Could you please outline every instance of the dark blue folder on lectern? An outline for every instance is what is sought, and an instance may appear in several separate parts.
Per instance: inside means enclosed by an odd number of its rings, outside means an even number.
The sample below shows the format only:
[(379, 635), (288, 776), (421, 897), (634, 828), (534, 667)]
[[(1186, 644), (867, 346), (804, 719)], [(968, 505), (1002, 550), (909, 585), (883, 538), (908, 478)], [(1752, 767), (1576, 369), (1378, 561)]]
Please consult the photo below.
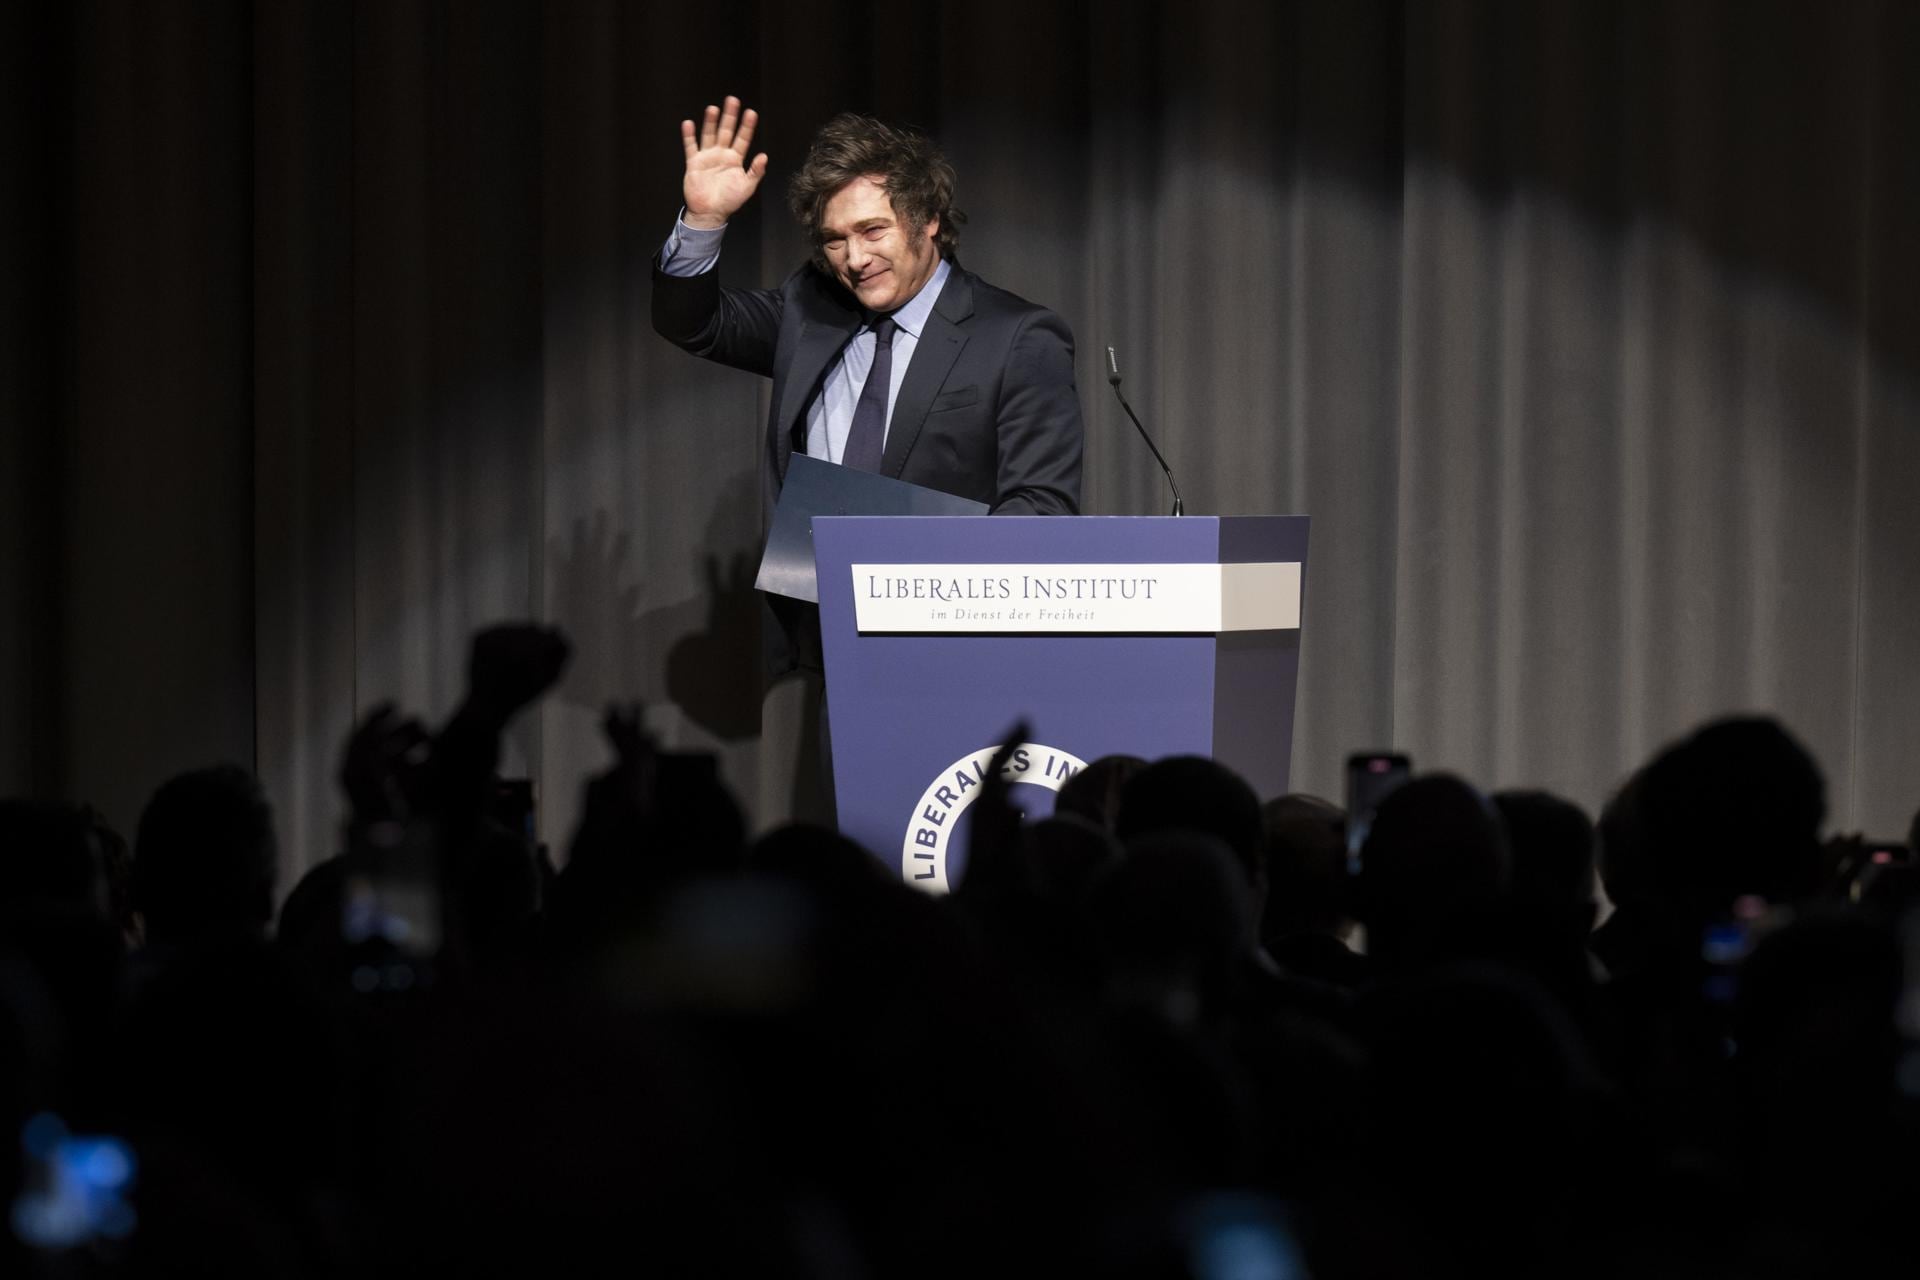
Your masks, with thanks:
[(1241, 773), (1264, 798), (1287, 790), (1309, 519), (1305, 517), (819, 517), (812, 521), (839, 823), (843, 832), (883, 857), (910, 884), (940, 892), (959, 882), (964, 870), (967, 813), (1002, 734), (1023, 718), (1031, 728), (1008, 770), (1015, 800), (1033, 817), (1052, 811), (1053, 792), (1085, 763), (1107, 754), (1211, 756)]

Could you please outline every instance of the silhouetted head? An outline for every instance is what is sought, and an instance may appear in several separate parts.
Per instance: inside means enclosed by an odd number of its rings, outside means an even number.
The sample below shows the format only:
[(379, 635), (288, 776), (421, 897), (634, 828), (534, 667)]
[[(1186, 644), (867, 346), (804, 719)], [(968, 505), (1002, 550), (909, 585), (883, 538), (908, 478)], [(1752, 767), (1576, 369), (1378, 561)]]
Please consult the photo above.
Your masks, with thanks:
[(1080, 900), (1092, 884), (1118, 864), (1122, 856), (1120, 847), (1109, 831), (1073, 813), (1057, 813), (1026, 828), (1025, 848), (1029, 866), (1027, 881), (1036, 898), (1065, 905)]
[(549, 934), (560, 948), (587, 948), (641, 926), (678, 886), (695, 880), (738, 873), (748, 866), (745, 815), (718, 774), (716, 761), (708, 755), (663, 753), (657, 757), (650, 805), (642, 805), (618, 770), (595, 778), (588, 783), (581, 821), (572, 841), (568, 863), (553, 883), (548, 912)]
[(1820, 869), (1819, 831), (1825, 815), (1824, 780), (1809, 753), (1776, 721), (1769, 718), (1734, 718), (1711, 723), (1657, 756), (1638, 783), (1638, 834), (1643, 843), (1645, 888), (1687, 916), (1722, 912), (1736, 897), (1753, 894), (1775, 903), (1799, 901), (1818, 887)]
[(163, 785), (146, 805), (137, 830), (133, 874), (135, 904), (145, 918), (150, 941), (189, 944), (263, 935), (272, 914), (277, 848), (270, 807), (257, 781), (246, 771), (229, 764), (182, 774)]
[(1139, 837), (1158, 832), (1181, 831), (1204, 833), (1221, 841), (1232, 854), (1248, 884), (1264, 887), (1262, 856), (1264, 834), (1259, 800), (1251, 787), (1228, 767), (1201, 756), (1175, 756), (1156, 761), (1144, 767), (1123, 786), (1114, 832), (1127, 845)]
[(835, 831), (808, 823), (788, 823), (760, 837), (748, 851), (748, 867), (755, 872), (796, 881), (815, 889), (823, 898), (834, 900), (866, 893), (885, 884), (891, 877), (879, 860), (854, 841)]
[(1233, 852), (1216, 837), (1200, 831), (1176, 828), (1149, 832), (1128, 841), (1124, 858), (1090, 891), (1089, 908), (1116, 993), (1125, 1000), (1155, 1005), (1181, 1022), (1195, 1015), (1253, 946), (1255, 913), (1246, 879)]
[(1595, 827), (1578, 805), (1544, 791), (1503, 791), (1492, 798), (1504, 824), (1511, 856), (1512, 890), (1516, 903), (1557, 907), (1576, 907), (1592, 904), (1594, 891)]
[(22, 800), (0, 801), (0, 906), (32, 908), (38, 904), (77, 908), (106, 917), (110, 910), (110, 889), (106, 855), (89, 814), (78, 806)]
[(1055, 813), (1076, 815), (1110, 832), (1114, 830), (1122, 793), (1127, 783), (1147, 765), (1145, 759), (1130, 755), (1107, 755), (1094, 760), (1064, 783), (1056, 796)]
[(732, 872), (745, 868), (748, 837), (745, 816), (732, 792), (720, 775), (716, 758), (707, 753), (660, 753), (655, 763), (655, 809), (648, 856), (677, 861), (701, 872)]
[(1361, 917), (1368, 927), (1369, 952), (1391, 961), (1431, 950), (1459, 929), (1475, 929), (1506, 900), (1510, 883), (1509, 851), (1496, 810), (1481, 793), (1455, 776), (1434, 774), (1413, 779), (1394, 791), (1378, 808), (1362, 852), (1358, 892)]
[(1344, 811), (1326, 800), (1296, 793), (1269, 801), (1262, 808), (1267, 896), (1263, 911), (1261, 937), (1272, 938), (1298, 934), (1334, 934), (1344, 925), (1349, 914), (1349, 891)]
[(132, 901), (132, 854), (126, 837), (108, 823), (100, 813), (89, 805), (82, 808), (89, 823), (93, 839), (100, 851), (104, 862), (110, 917), (129, 944), (138, 941), (140, 926)]
[(1608, 899), (1617, 907), (1639, 907), (1653, 894), (1643, 816), (1644, 768), (1631, 775), (1603, 806), (1596, 827), (1596, 867), (1598, 878)]

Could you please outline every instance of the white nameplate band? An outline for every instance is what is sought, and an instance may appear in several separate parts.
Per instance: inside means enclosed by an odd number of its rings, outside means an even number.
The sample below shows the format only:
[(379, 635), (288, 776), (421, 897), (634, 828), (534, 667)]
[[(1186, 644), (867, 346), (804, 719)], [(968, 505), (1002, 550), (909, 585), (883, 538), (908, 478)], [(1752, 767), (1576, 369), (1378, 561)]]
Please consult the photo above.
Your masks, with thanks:
[(1298, 629), (1300, 616), (1301, 566), (1297, 561), (1229, 564), (1055, 564), (935, 565), (853, 564), (852, 571), (857, 631), (895, 633), (1147, 633), (1189, 634)]

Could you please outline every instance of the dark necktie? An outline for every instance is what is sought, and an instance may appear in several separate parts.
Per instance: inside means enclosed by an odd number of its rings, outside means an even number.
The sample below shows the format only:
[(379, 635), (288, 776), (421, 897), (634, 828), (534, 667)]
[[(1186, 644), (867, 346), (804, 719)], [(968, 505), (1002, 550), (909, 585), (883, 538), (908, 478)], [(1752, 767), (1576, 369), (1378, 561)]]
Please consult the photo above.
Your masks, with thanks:
[(890, 316), (881, 316), (874, 322), (875, 348), (872, 364), (855, 409), (851, 426), (843, 452), (842, 465), (874, 473), (880, 470), (884, 449), (888, 397), (891, 379), (891, 345), (895, 324)]

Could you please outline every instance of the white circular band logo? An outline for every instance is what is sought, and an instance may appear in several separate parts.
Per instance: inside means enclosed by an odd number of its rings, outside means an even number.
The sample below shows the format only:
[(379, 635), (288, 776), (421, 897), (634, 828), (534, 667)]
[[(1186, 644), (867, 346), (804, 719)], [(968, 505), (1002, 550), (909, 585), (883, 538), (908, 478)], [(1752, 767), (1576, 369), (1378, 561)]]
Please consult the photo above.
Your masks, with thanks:
[[(938, 774), (922, 795), (907, 826), (902, 848), (902, 877), (909, 885), (936, 893), (948, 893), (947, 856), (949, 838), (958, 817), (980, 796), (986, 771), (999, 747), (989, 746), (956, 761)], [(1028, 742), (1017, 744), (1002, 774), (1009, 782), (1024, 782), (1057, 791), (1069, 777), (1085, 768), (1085, 762), (1073, 754), (1042, 744)]]

